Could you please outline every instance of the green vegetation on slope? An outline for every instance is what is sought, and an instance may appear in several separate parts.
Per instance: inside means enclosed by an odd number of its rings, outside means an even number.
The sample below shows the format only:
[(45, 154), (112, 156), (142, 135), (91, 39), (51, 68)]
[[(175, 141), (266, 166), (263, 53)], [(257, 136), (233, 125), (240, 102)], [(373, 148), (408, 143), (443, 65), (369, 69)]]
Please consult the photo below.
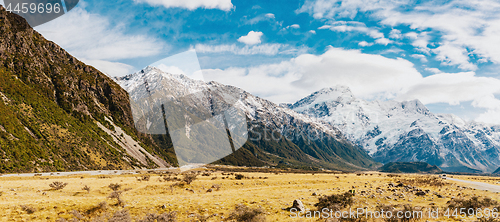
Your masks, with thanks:
[[(58, 170), (59, 171), (103, 169), (121, 169), (142, 166), (115, 143), (112, 138), (96, 126), (96, 120), (105, 126), (112, 126), (104, 118), (108, 117), (149, 152), (169, 161), (171, 157), (148, 136), (139, 134), (135, 129), (131, 113), (128, 94), (121, 87), (108, 77), (94, 68), (79, 61), (55, 44), (45, 39), (30, 27), (23, 18), (0, 8), (0, 93), (0, 149), (0, 172), (25, 172)], [(147, 167), (155, 167), (151, 162)]]
[[(271, 131), (261, 130), (265, 127), (253, 127), (249, 134), (250, 140), (240, 149), (236, 152), (214, 163), (242, 166), (261, 166), (263, 162), (268, 166), (273, 166), (279, 168), (289, 168), (315, 170), (320, 168), (336, 170), (349, 171), (372, 169), (380, 165), (375, 162), (362, 150), (358, 147), (356, 147), (347, 142), (342, 143), (331, 137), (326, 137), (316, 140), (312, 140), (306, 137), (300, 137), (290, 140), (291, 136), (274, 135), (270, 135)], [(277, 138), (275, 139), (263, 139), (265, 138)]]
[(383, 172), (394, 173), (428, 173), (435, 174), (443, 172), (440, 168), (435, 165), (434, 166), (424, 162), (392, 162), (386, 164), (380, 168), (379, 167), (379, 171)]

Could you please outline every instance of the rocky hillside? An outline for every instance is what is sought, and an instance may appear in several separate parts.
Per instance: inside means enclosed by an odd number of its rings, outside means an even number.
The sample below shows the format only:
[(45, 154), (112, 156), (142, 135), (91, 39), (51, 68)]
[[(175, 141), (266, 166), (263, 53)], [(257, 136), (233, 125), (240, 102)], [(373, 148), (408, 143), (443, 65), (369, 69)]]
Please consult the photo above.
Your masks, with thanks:
[(32, 29), (24, 19), (14, 14), (7, 12), (0, 5), (0, 157), (0, 172), (17, 172), (65, 170), (121, 169), (128, 168), (167, 166), (175, 161), (169, 151), (160, 148), (151, 138), (140, 134), (134, 129), (128, 93), (111, 79), (94, 68), (79, 61), (57, 45), (49, 41)]
[[(320, 168), (346, 170), (359, 170), (373, 168), (379, 166), (362, 149), (353, 145), (332, 125), (279, 106), (271, 102), (255, 96), (238, 88), (213, 82), (208, 83), (191, 79), (183, 75), (177, 75), (166, 73), (154, 67), (148, 67), (142, 71), (116, 79), (119, 84), (130, 93), (136, 126), (151, 133), (165, 133), (165, 127), (162, 117), (166, 116), (169, 132), (172, 136), (174, 144), (179, 144), (176, 148), (177, 156), (188, 162), (197, 163), (201, 161), (214, 159), (212, 155), (225, 144), (220, 141), (227, 140), (226, 132), (222, 129), (219, 134), (215, 133), (219, 127), (216, 120), (210, 120), (212, 114), (218, 113), (217, 107), (225, 106), (218, 101), (230, 100), (233, 106), (242, 113), (244, 122), (249, 127), (243, 131), (249, 135), (238, 135), (230, 125), (229, 130), (237, 151), (233, 154), (229, 151), (226, 157), (217, 163), (240, 165), (256, 165), (281, 167), (308, 168)], [(244, 136), (245, 140), (241, 142), (236, 141), (237, 136)], [(184, 110), (178, 115), (170, 115), (177, 110)], [(182, 155), (195, 150), (196, 155)], [(173, 109), (177, 104), (184, 104), (177, 109)], [(153, 114), (146, 114), (151, 110), (156, 110)], [(200, 128), (205, 123), (205, 128)], [(164, 109), (160, 112), (162, 105)], [(206, 118), (207, 122), (203, 123)]]
[(355, 97), (347, 87), (338, 86), (321, 90), (310, 95), (293, 104), (289, 104), (285, 106), (303, 114), (320, 119), (331, 124), (337, 128), (352, 142), (366, 149), (375, 160), (384, 163), (399, 161), (404, 162), (410, 162), (421, 161), (438, 166), (442, 169), (449, 172), (493, 172), (500, 164), (500, 126), (495, 126), (474, 122), (467, 122), (453, 115), (446, 114), (444, 115), (431, 113), (419, 100), (401, 102), (393, 101), (366, 101)]

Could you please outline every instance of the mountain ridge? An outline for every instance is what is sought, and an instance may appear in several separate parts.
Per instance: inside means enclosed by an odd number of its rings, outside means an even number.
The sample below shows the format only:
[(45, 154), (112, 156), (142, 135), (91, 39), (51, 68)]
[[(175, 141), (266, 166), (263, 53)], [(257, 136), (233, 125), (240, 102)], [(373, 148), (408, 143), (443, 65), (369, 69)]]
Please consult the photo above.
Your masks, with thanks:
[[(237, 97), (234, 106), (245, 113), (247, 120), (250, 138), (242, 150), (248, 150), (249, 146), (256, 152), (260, 152), (259, 158), (263, 158), (272, 166), (282, 165), (286, 168), (286, 163), (300, 165), (307, 167), (326, 168), (348, 170), (360, 170), (369, 168), (377, 165), (364, 151), (354, 146), (347, 141), (338, 130), (313, 118), (299, 114), (294, 111), (279, 106), (271, 102), (253, 95), (239, 88), (211, 81), (207, 83), (197, 80), (192, 80), (185, 76), (166, 73), (155, 67), (148, 67), (136, 73), (115, 79), (123, 88), (127, 89), (133, 101), (138, 101), (151, 95), (160, 95), (175, 99), (189, 100), (187, 110), (203, 113), (199, 110), (210, 110), (211, 106), (208, 101), (198, 99), (198, 97), (204, 97), (215, 99), (230, 95)], [(310, 133), (325, 139), (312, 140), (303, 133)], [(275, 133), (279, 140), (265, 140), (264, 137), (270, 138), (274, 137), (269, 132)], [(195, 92), (201, 95), (194, 97), (188, 97)], [(160, 98), (152, 97), (151, 101), (160, 101)], [(268, 162), (275, 157), (279, 157), (273, 162)], [(252, 140), (256, 136), (262, 138)], [(313, 129), (319, 133), (314, 134)]]
[(500, 127), (473, 122), (468, 123), (451, 114), (433, 114), (418, 100), (398, 102), (390, 100), (386, 101), (366, 101), (354, 97), (351, 92), (343, 87), (333, 87), (318, 91), (288, 106), (298, 112), (331, 123), (341, 131), (352, 142), (366, 149), (374, 159), (383, 163), (398, 161), (408, 162), (423, 161), (438, 166), (447, 171), (475, 169), (487, 172), (495, 170), (500, 163), (499, 153), (500, 147)]
[(4, 9), (0, 9), (0, 90), (1, 94), (0, 107), (0, 160), (0, 172), (28, 172), (147, 168), (169, 166), (175, 163), (171, 155), (159, 148), (152, 139), (137, 132), (134, 127), (128, 94), (110, 78), (93, 67), (86, 65), (72, 56), (56, 44), (47, 40), (29, 26), (25, 19)]

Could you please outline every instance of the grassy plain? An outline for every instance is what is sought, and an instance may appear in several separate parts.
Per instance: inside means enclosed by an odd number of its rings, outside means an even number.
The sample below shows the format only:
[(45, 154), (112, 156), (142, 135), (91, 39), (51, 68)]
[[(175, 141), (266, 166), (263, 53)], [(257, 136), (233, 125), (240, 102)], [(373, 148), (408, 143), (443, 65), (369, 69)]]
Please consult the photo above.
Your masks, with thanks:
[[(451, 204), (450, 200), (469, 200), (474, 197), (479, 197), (479, 201), (475, 206), (481, 207), (481, 200), (485, 197), (491, 198), (490, 209), (499, 205), (494, 201), (500, 201), (500, 194), (485, 191), (475, 190), (466, 185), (440, 179), (432, 175), (400, 174), (396, 175), (374, 172), (365, 172), (356, 174), (328, 173), (289, 173), (285, 171), (277, 172), (233, 172), (237, 168), (227, 168), (227, 170), (199, 169), (197, 178), (190, 184), (182, 182), (183, 174), (163, 174), (142, 172), (134, 175), (94, 175), (11, 177), (0, 177), (0, 221), (107, 221), (114, 217), (115, 221), (155, 221), (154, 219), (143, 220), (149, 212), (171, 218), (174, 213), (177, 221), (225, 221), (229, 218), (235, 219), (235, 205), (247, 206), (244, 210), (255, 214), (254, 221), (326, 221), (318, 218), (291, 218), (290, 208), (295, 199), (301, 200), (306, 208), (313, 211), (318, 208), (314, 206), (320, 198), (336, 194), (342, 194), (350, 190), (356, 191), (349, 206), (354, 210), (358, 208), (374, 211), (382, 209), (403, 209), (422, 210), (424, 214), (422, 221), (446, 220), (453, 221), (474, 221), (478, 220), (475, 216), (470, 218), (448, 218), (443, 215), (445, 209)], [(425, 218), (429, 208), (439, 209), (439, 218)], [(48, 185), (58, 181), (68, 184), (62, 190), (55, 190)], [(119, 184), (117, 191), (119, 198), (109, 198), (114, 191), (110, 188), (109, 184)], [(467, 179), (471, 176), (454, 176), (454, 178)], [(236, 179), (237, 173), (245, 176), (240, 180)], [(145, 176), (150, 180), (137, 180)], [(90, 187), (89, 191), (81, 189), (86, 186)], [(379, 218), (375, 221), (390, 221)], [(156, 217), (156, 221), (161, 222), (160, 217)], [(497, 178), (490, 178), (492, 182)]]

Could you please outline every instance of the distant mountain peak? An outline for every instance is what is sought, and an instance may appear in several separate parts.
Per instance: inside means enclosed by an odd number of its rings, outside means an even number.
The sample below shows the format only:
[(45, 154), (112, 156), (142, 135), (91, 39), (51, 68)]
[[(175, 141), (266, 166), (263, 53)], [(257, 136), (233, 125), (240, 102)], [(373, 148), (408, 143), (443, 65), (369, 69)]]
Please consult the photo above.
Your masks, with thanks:
[(308, 96), (289, 106), (292, 109), (297, 109), (304, 110), (315, 106), (316, 105), (320, 105), (326, 103), (348, 103), (356, 99), (355, 98), (352, 92), (349, 87), (340, 85), (334, 87), (324, 88), (316, 92), (315, 92)]
[(422, 114), (430, 114), (430, 112), (428, 109), (420, 100), (416, 99), (414, 100), (401, 102), (401, 107), (403, 110), (407, 110), (412, 112), (415, 111)]

